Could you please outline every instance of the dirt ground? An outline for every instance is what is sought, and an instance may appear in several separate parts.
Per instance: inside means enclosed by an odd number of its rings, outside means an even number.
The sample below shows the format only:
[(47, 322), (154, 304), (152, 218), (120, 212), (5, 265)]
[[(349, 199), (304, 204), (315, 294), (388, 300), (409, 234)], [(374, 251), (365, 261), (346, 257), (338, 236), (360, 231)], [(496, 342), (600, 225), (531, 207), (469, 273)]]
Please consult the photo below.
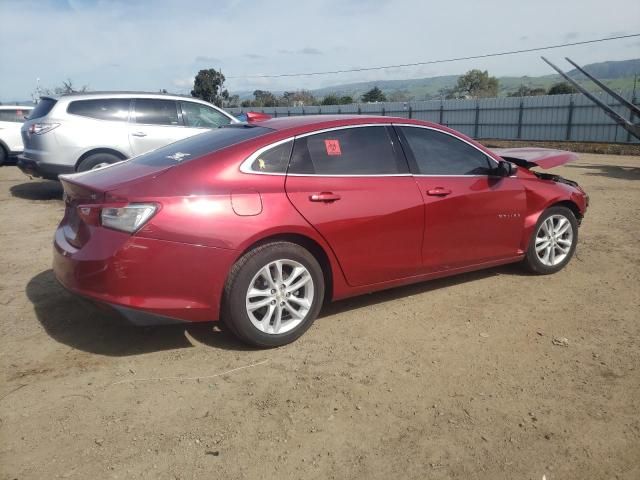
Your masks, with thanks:
[[(226, 478), (384, 479), (393, 478), (438, 479), (639, 479), (640, 468), (640, 157), (582, 155), (580, 162), (555, 170), (585, 186), (592, 203), (581, 229), (577, 255), (564, 271), (549, 277), (528, 276), (513, 265), (337, 302), (325, 309), (313, 327), (295, 344), (269, 351), (246, 349), (228, 334), (208, 326), (136, 329), (66, 293), (56, 282), (50, 268), (52, 234), (63, 213), (60, 187), (53, 182), (31, 181), (13, 167), (0, 168), (0, 360), (0, 479), (92, 478), (201, 479)], [(554, 345), (553, 337), (567, 337), (569, 346)]]

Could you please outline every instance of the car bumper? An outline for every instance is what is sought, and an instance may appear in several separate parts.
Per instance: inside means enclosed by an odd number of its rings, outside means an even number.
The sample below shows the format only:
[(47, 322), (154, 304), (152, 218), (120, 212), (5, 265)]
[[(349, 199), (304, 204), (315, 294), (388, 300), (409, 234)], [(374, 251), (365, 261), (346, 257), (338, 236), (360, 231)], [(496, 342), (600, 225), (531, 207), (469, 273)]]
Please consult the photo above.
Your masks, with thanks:
[(76, 294), (112, 308), (133, 323), (139, 325), (213, 321), (218, 319), (222, 292), (227, 274), (235, 259), (236, 251), (139, 237), (101, 228), (102, 234), (92, 236), (82, 248), (76, 248), (65, 239), (64, 228), (58, 228), (54, 241), (53, 270), (58, 281), (67, 289)]
[(40, 162), (35, 160), (26, 158), (21, 154), (17, 159), (17, 166), (22, 172), (29, 176), (52, 180), (57, 180), (59, 175), (70, 173), (74, 173), (74, 167), (70, 166)]

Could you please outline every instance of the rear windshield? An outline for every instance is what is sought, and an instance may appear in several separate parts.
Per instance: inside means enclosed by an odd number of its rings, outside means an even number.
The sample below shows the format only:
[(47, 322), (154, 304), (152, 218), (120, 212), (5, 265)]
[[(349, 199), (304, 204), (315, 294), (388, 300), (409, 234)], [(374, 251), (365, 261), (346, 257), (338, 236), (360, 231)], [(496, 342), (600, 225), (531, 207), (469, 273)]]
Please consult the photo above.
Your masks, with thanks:
[(243, 124), (237, 124), (218, 128), (168, 145), (131, 159), (130, 162), (140, 164), (156, 166), (168, 166), (189, 161), (202, 156), (233, 145), (248, 140), (264, 135), (273, 131), (268, 128)]
[(47, 115), (52, 109), (57, 102), (55, 99), (49, 98), (41, 98), (41, 99), (34, 109), (31, 112), (28, 117), (28, 119), (34, 119), (43, 117)]

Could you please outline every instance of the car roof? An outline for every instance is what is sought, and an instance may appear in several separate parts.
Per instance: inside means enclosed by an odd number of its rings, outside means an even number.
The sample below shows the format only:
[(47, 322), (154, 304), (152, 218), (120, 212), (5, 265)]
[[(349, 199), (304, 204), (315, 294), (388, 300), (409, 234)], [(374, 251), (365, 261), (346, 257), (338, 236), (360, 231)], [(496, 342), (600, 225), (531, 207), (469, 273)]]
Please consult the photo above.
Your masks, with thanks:
[(194, 101), (211, 105), (210, 103), (198, 98), (186, 95), (173, 94), (156, 92), (130, 91), (94, 91), (90, 92), (80, 92), (56, 95), (44, 95), (40, 98), (48, 98), (56, 100), (73, 100), (97, 98), (157, 98)]
[(292, 134), (297, 134), (319, 130), (344, 126), (368, 124), (387, 124), (396, 123), (413, 124), (426, 126), (430, 126), (434, 128), (443, 129), (441, 125), (429, 122), (398, 117), (373, 115), (346, 115), (311, 115), (273, 118), (252, 123), (252, 124), (265, 127), (282, 132), (286, 132)]

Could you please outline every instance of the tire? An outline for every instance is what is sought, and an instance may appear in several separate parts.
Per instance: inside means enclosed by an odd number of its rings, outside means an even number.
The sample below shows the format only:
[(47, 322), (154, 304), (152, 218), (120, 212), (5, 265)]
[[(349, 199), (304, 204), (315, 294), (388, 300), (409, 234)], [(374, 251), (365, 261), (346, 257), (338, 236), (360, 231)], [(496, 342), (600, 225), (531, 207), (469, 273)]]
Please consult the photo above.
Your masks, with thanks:
[(4, 165), (5, 162), (8, 156), (7, 153), (2, 145), (0, 145), (0, 166)]
[(90, 155), (81, 161), (77, 168), (77, 172), (82, 172), (94, 169), (99, 168), (106, 165), (111, 164), (122, 161), (122, 159), (115, 155), (108, 153), (97, 153)]
[[(316, 258), (308, 251), (297, 244), (286, 242), (273, 242), (258, 247), (241, 257), (233, 266), (226, 282), (224, 292), (222, 318), (225, 323), (236, 336), (245, 343), (258, 347), (275, 347), (288, 344), (300, 337), (312, 324), (320, 311), (324, 297), (324, 278), (322, 270)], [(277, 273), (277, 265), (281, 266), (281, 275)]]
[(558, 206), (549, 208), (543, 212), (537, 222), (528, 247), (524, 262), (525, 267), (533, 273), (543, 275), (556, 273), (567, 265), (574, 253), (578, 242), (578, 224), (574, 213), (567, 207)]

